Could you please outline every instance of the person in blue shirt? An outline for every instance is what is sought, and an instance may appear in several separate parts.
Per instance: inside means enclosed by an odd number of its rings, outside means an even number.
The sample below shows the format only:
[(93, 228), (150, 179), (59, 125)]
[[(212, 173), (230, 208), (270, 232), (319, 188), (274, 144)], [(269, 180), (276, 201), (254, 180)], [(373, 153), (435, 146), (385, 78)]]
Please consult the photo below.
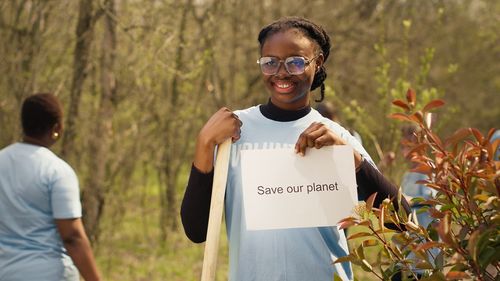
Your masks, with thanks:
[[(363, 200), (378, 191), (375, 203), (377, 207), (386, 197), (397, 198), (397, 189), (379, 173), (365, 149), (349, 132), (338, 124), (322, 116), (311, 107), (312, 91), (319, 88), (321, 97), (317, 101), (323, 100), (326, 75), (325, 63), (330, 53), (330, 38), (323, 28), (305, 18), (287, 17), (272, 23), (261, 30), (258, 37), (261, 56), (258, 60), (264, 83), (270, 95), (268, 103), (233, 112), (227, 108), (222, 108), (209, 119), (200, 131), (197, 139), (194, 160), (181, 208), (182, 223), (187, 236), (194, 242), (201, 243), (206, 239), (213, 174), (213, 163), (216, 146), (228, 138), (233, 140), (230, 159), (225, 201), (226, 225), (229, 243), (229, 280), (234, 281), (266, 280), (295, 281), (313, 280), (318, 281), (332, 281), (335, 273), (344, 280), (354, 280), (350, 263), (331, 264), (337, 258), (348, 254), (346, 236), (336, 226), (252, 231), (247, 230), (243, 208), (240, 151), (245, 150), (271, 148), (289, 148), (306, 158), (309, 149), (332, 145), (351, 145), (354, 149), (353, 156), (355, 163), (359, 197)], [(404, 205), (408, 211), (408, 204), (404, 200)]]
[(82, 210), (80, 202), (78, 180), (76, 174), (68, 164), (50, 151), (50, 147), (60, 138), (63, 128), (63, 115), (62, 106), (53, 94), (35, 94), (25, 99), (22, 106), (21, 114), (23, 133), (23, 139), (0, 150), (0, 281), (51, 281), (58, 280), (76, 281), (80, 280), (80, 273), (86, 281), (99, 281), (100, 277), (94, 259), (92, 251), (81, 220)]

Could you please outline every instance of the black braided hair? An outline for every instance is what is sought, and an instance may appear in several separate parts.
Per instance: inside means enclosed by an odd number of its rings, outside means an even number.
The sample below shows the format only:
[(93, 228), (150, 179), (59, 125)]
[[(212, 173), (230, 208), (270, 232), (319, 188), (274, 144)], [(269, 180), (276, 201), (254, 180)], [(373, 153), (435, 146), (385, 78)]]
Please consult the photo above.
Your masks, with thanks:
[[(285, 17), (268, 25), (261, 30), (258, 36), (258, 40), (260, 44), (261, 50), (267, 38), (273, 34), (295, 28), (302, 32), (306, 36), (318, 44), (324, 57), (324, 62), (326, 62), (330, 52), (331, 45), (329, 36), (323, 28), (307, 19), (299, 17)], [(325, 87), (324, 82), (327, 76), (325, 65), (325, 63), (323, 63), (319, 70), (315, 74), (311, 87), (311, 91), (319, 87), (320, 87), (321, 98), (315, 102), (321, 102), (324, 98)]]

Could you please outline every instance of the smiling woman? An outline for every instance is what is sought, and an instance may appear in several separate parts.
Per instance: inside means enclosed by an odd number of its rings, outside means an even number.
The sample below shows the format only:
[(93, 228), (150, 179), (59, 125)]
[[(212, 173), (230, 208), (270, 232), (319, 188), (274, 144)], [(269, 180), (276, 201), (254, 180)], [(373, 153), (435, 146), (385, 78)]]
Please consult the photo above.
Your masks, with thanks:
[[(312, 91), (320, 87), (322, 101), (324, 94), (324, 81), (327, 77), (324, 62), (329, 56), (330, 40), (324, 29), (306, 19), (293, 17), (281, 19), (263, 28), (259, 34), (261, 57), (258, 61), (262, 73), (262, 77), (270, 96), (268, 103), (233, 112), (223, 107), (211, 117), (199, 132), (193, 165), (181, 209), (182, 222), (187, 235), (193, 242), (202, 242), (206, 239), (213, 173), (213, 157), (217, 145), (229, 138), (238, 143), (232, 147), (225, 204), (230, 264), (229, 280), (285, 280), (289, 281), (316, 280), (321, 281), (332, 280), (336, 273), (342, 280), (353, 280), (353, 275), (350, 263), (331, 263), (337, 258), (348, 254), (347, 244), (344, 232), (335, 227), (322, 227), (251, 231), (247, 229), (243, 206), (241, 151), (261, 148), (273, 143), (285, 148), (295, 149), (295, 153), (307, 157), (306, 151), (332, 145), (348, 145), (352, 147), (358, 185), (358, 193), (361, 200), (366, 200), (372, 193), (378, 192), (375, 207), (386, 198), (397, 198), (397, 189), (378, 172), (366, 151), (352, 135), (338, 124), (323, 117), (310, 106)], [(296, 188), (259, 186), (257, 193), (271, 195), (294, 192), (313, 192), (336, 188), (335, 186), (315, 184), (308, 190), (300, 185)]]

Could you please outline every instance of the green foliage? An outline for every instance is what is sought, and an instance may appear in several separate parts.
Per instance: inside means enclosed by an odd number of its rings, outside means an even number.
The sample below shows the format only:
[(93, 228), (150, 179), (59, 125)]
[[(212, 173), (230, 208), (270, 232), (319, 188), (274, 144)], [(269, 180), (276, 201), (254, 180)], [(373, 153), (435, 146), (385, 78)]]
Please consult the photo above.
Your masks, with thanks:
[[(455, 280), (471, 278), (475, 280), (494, 280), (500, 276), (500, 218), (499, 214), (500, 206), (500, 162), (493, 160), (494, 154), (499, 145), (500, 141), (490, 142), (495, 129), (491, 129), (487, 135), (482, 135), (476, 128), (464, 128), (443, 139), (433, 132), (424, 116), (433, 110), (444, 105), (442, 100), (432, 100), (421, 108), (417, 107), (416, 96), (414, 90), (408, 90), (405, 100), (394, 100), (392, 104), (405, 111), (391, 114), (391, 118), (415, 124), (421, 129), (415, 133), (415, 140), (408, 140), (403, 144), (409, 149), (407, 155), (416, 165), (412, 171), (425, 174), (428, 179), (417, 182), (437, 191), (437, 195), (430, 199), (414, 198), (411, 203), (427, 206), (422, 211), (429, 212), (434, 221), (427, 229), (417, 224), (411, 214), (407, 214), (400, 205), (397, 211), (390, 199), (385, 199), (379, 208), (374, 208), (373, 204), (376, 194), (371, 195), (364, 205), (357, 207), (356, 214), (341, 221), (340, 227), (359, 226), (367, 226), (367, 231), (354, 234), (347, 239), (361, 239), (359, 246), (355, 247), (348, 256), (339, 258), (336, 262), (349, 261), (360, 266), (381, 280), (386, 280), (396, 273), (402, 271), (416, 277), (416, 273), (422, 273), (425, 280)], [(367, 261), (363, 248), (378, 244), (383, 247), (376, 261)], [(398, 232), (388, 230), (383, 223), (393, 223), (399, 228)], [(438, 249), (439, 253), (436, 257), (430, 249)], [(369, 216), (375, 216), (378, 220), (371, 220)]]

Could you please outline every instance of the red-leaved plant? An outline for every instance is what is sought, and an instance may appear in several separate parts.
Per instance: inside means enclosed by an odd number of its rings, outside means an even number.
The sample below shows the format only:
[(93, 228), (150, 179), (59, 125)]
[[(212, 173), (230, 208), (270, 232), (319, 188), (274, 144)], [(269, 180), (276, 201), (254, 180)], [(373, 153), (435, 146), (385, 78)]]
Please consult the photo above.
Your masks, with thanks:
[[(414, 279), (427, 280), (500, 280), (500, 199), (500, 161), (494, 161), (494, 155), (499, 145), (500, 140), (490, 141), (495, 130), (491, 129), (486, 136), (474, 128), (461, 128), (448, 138), (442, 139), (433, 132), (424, 117), (427, 113), (445, 104), (442, 100), (434, 100), (417, 110), (415, 91), (409, 89), (406, 95), (406, 100), (393, 100), (393, 105), (403, 108), (404, 112), (391, 114), (391, 118), (413, 123), (420, 128), (415, 134), (414, 140), (407, 140), (402, 144), (408, 148), (408, 156), (416, 165), (412, 171), (427, 175), (426, 179), (417, 182), (438, 192), (431, 199), (413, 198), (410, 203), (424, 206), (418, 212), (428, 212), (433, 219), (432, 223), (426, 228), (418, 224), (411, 214), (407, 214), (401, 206), (396, 210), (390, 200), (386, 198), (379, 208), (373, 208), (375, 193), (362, 205), (358, 205), (354, 216), (343, 219), (340, 223), (341, 229), (353, 226), (364, 226), (363, 230), (347, 237), (357, 243), (348, 256), (338, 258), (336, 262), (350, 261), (382, 280), (390, 280), (392, 276), (398, 272), (405, 273)], [(366, 248), (377, 245), (381, 248), (376, 258), (370, 258), (365, 252)], [(388, 230), (384, 223), (392, 223), (398, 227), (399, 231)], [(401, 202), (401, 191), (397, 202)]]

